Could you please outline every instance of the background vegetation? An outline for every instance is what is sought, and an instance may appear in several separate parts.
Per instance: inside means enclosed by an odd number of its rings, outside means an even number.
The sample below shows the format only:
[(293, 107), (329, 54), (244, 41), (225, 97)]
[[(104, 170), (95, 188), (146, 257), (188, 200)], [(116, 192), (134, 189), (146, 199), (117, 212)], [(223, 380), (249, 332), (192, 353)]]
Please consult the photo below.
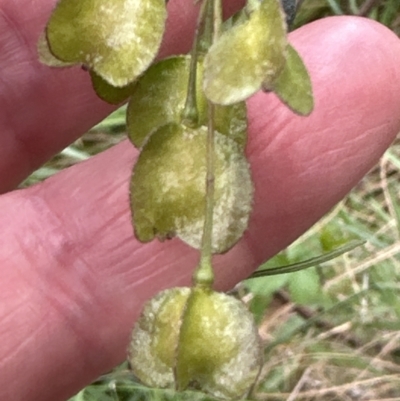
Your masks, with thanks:
[[(287, 249), (267, 263), (278, 266), (300, 261), (331, 250), (353, 239), (366, 240), (364, 245), (330, 262), (300, 272), (245, 281), (234, 289), (255, 314), (265, 346), (265, 364), (254, 397), (259, 400), (356, 401), (400, 401), (400, 136), (377, 165), (342, 202), (316, 225)], [(21, 186), (28, 186), (42, 180), (117, 143), (125, 137), (124, 108), (121, 108), (30, 176)], [(295, 28), (316, 19), (335, 14), (357, 14), (378, 20), (400, 35), (400, 0), (340, 0), (304, 0), (295, 21)], [(174, 394), (145, 390), (127, 378), (126, 366), (122, 366), (74, 397), (72, 401), (87, 400), (140, 400), (177, 399)], [(178, 399), (205, 400), (210, 398), (198, 394), (186, 393)]]

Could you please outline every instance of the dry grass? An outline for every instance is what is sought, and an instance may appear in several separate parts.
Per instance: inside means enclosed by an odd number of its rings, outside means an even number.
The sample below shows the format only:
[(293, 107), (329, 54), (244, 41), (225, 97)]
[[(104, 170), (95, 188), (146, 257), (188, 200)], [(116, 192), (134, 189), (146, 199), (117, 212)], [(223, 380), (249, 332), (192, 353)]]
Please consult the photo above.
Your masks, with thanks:
[[(355, 401), (400, 400), (400, 195), (400, 140), (398, 140), (377, 165), (360, 183), (345, 200), (286, 251), (286, 261), (292, 262), (302, 258), (303, 254), (311, 249), (315, 252), (327, 242), (326, 233), (332, 235), (332, 242), (340, 243), (342, 239), (358, 237), (368, 240), (364, 246), (326, 264), (320, 271), (321, 297), (307, 305), (292, 303), (287, 284), (272, 293), (272, 300), (261, 314), (260, 333), (266, 345), (266, 360), (255, 397), (260, 400)], [(261, 302), (257, 286), (255, 293), (249, 292), (244, 299), (255, 309), (251, 302)]]

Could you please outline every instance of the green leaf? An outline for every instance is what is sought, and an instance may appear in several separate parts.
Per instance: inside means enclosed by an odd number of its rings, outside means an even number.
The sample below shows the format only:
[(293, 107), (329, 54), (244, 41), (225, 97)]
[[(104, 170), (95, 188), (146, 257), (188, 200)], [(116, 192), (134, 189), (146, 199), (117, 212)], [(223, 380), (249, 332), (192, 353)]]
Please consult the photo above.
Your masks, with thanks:
[(275, 267), (264, 269), (261, 265), (261, 269), (253, 273), (248, 279), (279, 274), (284, 274), (296, 272), (311, 267), (321, 264), (333, 259), (362, 245), (366, 242), (364, 241), (351, 241), (351, 242), (325, 254), (300, 262), (280, 267)]
[(119, 104), (124, 101), (129, 97), (130, 97), (134, 90), (136, 85), (136, 81), (135, 81), (128, 85), (121, 87), (116, 87), (110, 84), (94, 72), (90, 70), (91, 81), (92, 79), (92, 85), (95, 91), (99, 98), (111, 104)]
[(301, 58), (293, 47), (289, 45), (287, 49), (288, 50), (286, 63), (282, 71), (274, 82), (269, 82), (263, 83), (263, 88), (266, 90), (273, 90), (280, 99), (294, 112), (301, 115), (308, 115), (313, 111), (314, 104), (311, 81), (306, 68)]
[(203, 86), (205, 94), (213, 103), (225, 105), (232, 104), (246, 99), (260, 89), (263, 84), (271, 84), (277, 77), (285, 64), (287, 43), (285, 18), (279, 0), (264, 0), (251, 14), (247, 21), (234, 27), (223, 33), (217, 42), (211, 46), (205, 58), (204, 67), (204, 77)]
[(91, 69), (113, 86), (125, 86), (135, 80), (152, 62), (159, 48), (164, 31), (166, 15), (166, 8), (164, 0), (60, 0), (52, 14), (46, 28), (47, 39), (51, 52), (57, 59), (69, 63), (80, 63)]
[[(145, 142), (153, 131), (170, 122), (180, 123), (185, 104), (188, 88), (190, 61), (190, 56), (177, 56), (162, 60), (149, 68), (138, 81), (133, 94), (129, 102), (127, 112), (127, 125), (129, 138), (136, 147), (140, 148)], [(247, 116), (245, 103), (242, 102), (231, 106), (216, 106), (215, 111), (215, 129), (222, 134), (228, 136), (239, 144), (244, 151), (247, 138)], [(197, 107), (199, 114), (199, 125), (207, 125), (207, 101), (200, 88), (196, 94)], [(203, 67), (200, 61), (197, 68), (197, 89), (201, 87)]]
[[(170, 238), (176, 235), (194, 248), (200, 249), (204, 221), (205, 197), (207, 128), (189, 129), (173, 122), (160, 128), (154, 132), (144, 146), (135, 167), (131, 183), (131, 203), (134, 227), (137, 238), (145, 243), (157, 236), (161, 240)], [(238, 144), (216, 131), (215, 136), (215, 200), (213, 234), (213, 253), (223, 253), (230, 249), (241, 237), (247, 226), (251, 207), (253, 191), (248, 164), (242, 151)]]
[(319, 277), (315, 269), (309, 269), (301, 271), (295, 273), (290, 277), (289, 284), (289, 289), (291, 300), (296, 303), (306, 305), (316, 303), (320, 298), (321, 290), (321, 286)]
[(103, 377), (91, 385), (82, 390), (74, 397), (68, 401), (219, 401), (221, 400), (203, 392), (188, 390), (189, 391), (178, 392), (172, 389), (151, 388), (137, 382), (131, 373), (131, 378), (120, 378), (110, 374)]
[(350, 235), (348, 231), (344, 230), (342, 224), (337, 224), (339, 223), (335, 220), (332, 222), (322, 226), (318, 233), (319, 238), (318, 238), (321, 247), (324, 252), (328, 252), (338, 247), (347, 243), (355, 237)]
[(257, 277), (257, 280), (250, 280), (246, 281), (246, 287), (250, 289), (251, 292), (257, 295), (261, 295), (269, 298), (278, 290), (285, 286), (289, 280), (290, 276), (282, 274), (283, 275), (277, 275), (274, 277)]

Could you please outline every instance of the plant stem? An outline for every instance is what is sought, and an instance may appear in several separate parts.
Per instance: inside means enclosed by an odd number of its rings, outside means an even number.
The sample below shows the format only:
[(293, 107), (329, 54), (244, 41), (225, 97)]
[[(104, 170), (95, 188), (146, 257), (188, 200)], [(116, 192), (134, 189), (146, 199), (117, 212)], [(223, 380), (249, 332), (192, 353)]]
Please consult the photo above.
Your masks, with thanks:
[(205, 27), (209, 0), (204, 0), (201, 6), (196, 27), (195, 37), (191, 53), (188, 89), (185, 105), (182, 114), (182, 123), (191, 128), (196, 128), (199, 124), (199, 114), (197, 104), (197, 90), (196, 86), (197, 80), (197, 67), (198, 55), (201, 38), (203, 35)]
[[(213, 224), (215, 181), (215, 168), (214, 155), (215, 151), (214, 140), (214, 120), (215, 106), (210, 102), (208, 102), (208, 128), (206, 154), (206, 185), (204, 224), (199, 265), (194, 272), (193, 279), (195, 286), (199, 286), (211, 289), (214, 281), (214, 273), (212, 265), (212, 240)], [(210, 12), (207, 17), (212, 19), (212, 24), (205, 24), (212, 29), (211, 35), (213, 44), (217, 40), (220, 32), (222, 21), (222, 6), (220, 0), (210, 0)], [(205, 36), (210, 32), (204, 32)]]
[(358, 16), (366, 16), (371, 12), (374, 7), (378, 6), (381, 2), (380, 0), (366, 0), (359, 8)]
[(340, 6), (336, 0), (327, 0), (328, 3), (333, 12), (337, 15), (342, 15), (344, 14)]
[(213, 29), (212, 42), (215, 43), (218, 39), (219, 38), (222, 24), (222, 5), (221, 0), (215, 0), (213, 3)]
[(194, 277), (193, 277), (195, 285), (211, 288), (214, 281), (214, 274), (212, 266), (212, 238), (214, 203), (215, 182), (214, 169), (214, 106), (210, 102), (208, 105), (208, 131), (207, 138), (206, 161), (206, 186), (205, 209), (205, 215), (201, 248), (200, 261), (198, 266), (194, 273)]

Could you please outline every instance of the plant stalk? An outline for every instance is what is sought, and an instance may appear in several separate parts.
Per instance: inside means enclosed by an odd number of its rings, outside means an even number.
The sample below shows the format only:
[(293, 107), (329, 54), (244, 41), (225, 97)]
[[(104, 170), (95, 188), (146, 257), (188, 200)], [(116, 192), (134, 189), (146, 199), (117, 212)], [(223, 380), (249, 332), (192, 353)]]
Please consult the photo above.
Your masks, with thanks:
[(207, 138), (206, 161), (207, 170), (206, 173), (206, 186), (205, 209), (205, 214), (200, 259), (199, 264), (194, 274), (194, 281), (195, 285), (211, 288), (214, 281), (214, 274), (212, 264), (212, 238), (213, 224), (214, 202), (215, 185), (214, 164), (214, 105), (209, 103), (208, 108), (208, 131)]
[[(194, 273), (193, 278), (195, 286), (199, 286), (211, 289), (214, 282), (214, 273), (212, 265), (212, 243), (214, 204), (215, 182), (215, 131), (214, 122), (215, 106), (210, 102), (208, 102), (208, 128), (206, 154), (206, 177), (205, 188), (206, 186), (204, 223), (200, 259), (199, 264)], [(204, 32), (204, 35), (211, 34), (213, 44), (218, 39), (222, 22), (222, 6), (220, 0), (210, 0), (210, 12), (207, 17), (212, 19), (206, 26), (211, 28), (213, 32)]]
[(209, 0), (204, 0), (201, 5), (196, 27), (194, 43), (191, 52), (190, 66), (188, 88), (184, 109), (182, 113), (182, 123), (191, 128), (197, 128), (199, 125), (199, 114), (197, 104), (197, 66), (200, 43), (202, 37), (205, 29), (209, 5)]

